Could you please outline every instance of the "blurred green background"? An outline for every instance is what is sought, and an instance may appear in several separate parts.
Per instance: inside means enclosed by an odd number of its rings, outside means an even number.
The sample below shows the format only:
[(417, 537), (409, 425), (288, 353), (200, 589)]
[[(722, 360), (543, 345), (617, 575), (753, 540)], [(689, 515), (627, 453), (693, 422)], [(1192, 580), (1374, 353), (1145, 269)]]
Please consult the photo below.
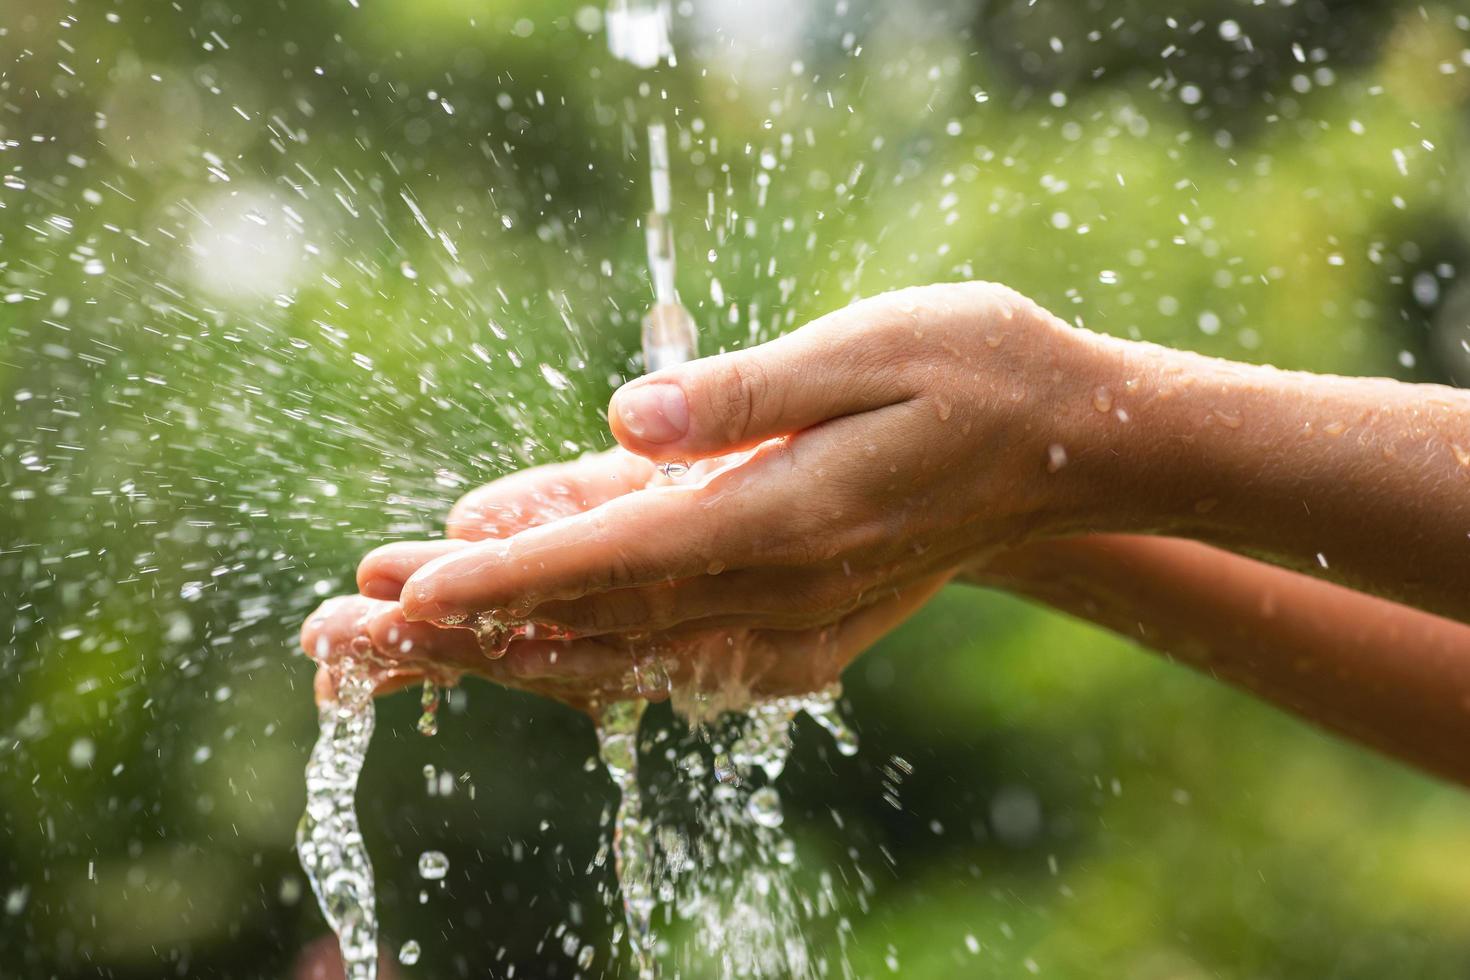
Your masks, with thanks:
[[(600, 7), (539, 0), (0, 0), (0, 801), (0, 974), (22, 977), (287, 977), (324, 927), (290, 850), (315, 715), (294, 631), (321, 597), (349, 589), (357, 556), (381, 541), (432, 534), (460, 492), (515, 468), (607, 445), (601, 410), (620, 379), (636, 374), (637, 322), (650, 297), (637, 221), (648, 205), (640, 129), (654, 111), (671, 123), (681, 287), (710, 351), (764, 340), (863, 294), (940, 279), (1000, 279), (1089, 328), (1290, 368), (1470, 382), (1470, 294), (1457, 277), (1470, 255), (1470, 18), (1459, 4), (1330, 0), (683, 1), (674, 15), (678, 65), (642, 74), (607, 55)], [(846, 702), (865, 749), (846, 761), (805, 725), (782, 789), (806, 868), (858, 865), (874, 880), (846, 953), (857, 975), (1184, 978), (1463, 977), (1470, 968), (1470, 803), (1464, 794), (1328, 737), (1116, 639), (1001, 596), (955, 589), (852, 668)], [(416, 976), (571, 977), (580, 942), (598, 947), (589, 976), (631, 974), (608, 950), (607, 870), (588, 871), (611, 788), (590, 768), (591, 726), (561, 707), (471, 681), (453, 696), (437, 739), (417, 736), (411, 695), (386, 700), (359, 799), (378, 873), (385, 942), (424, 944)], [(431, 846), (451, 856), (450, 878), (421, 902), (414, 857)], [(882, 800), (891, 755), (913, 763), (897, 810)], [(454, 794), (428, 793), (423, 765), (452, 773)]]

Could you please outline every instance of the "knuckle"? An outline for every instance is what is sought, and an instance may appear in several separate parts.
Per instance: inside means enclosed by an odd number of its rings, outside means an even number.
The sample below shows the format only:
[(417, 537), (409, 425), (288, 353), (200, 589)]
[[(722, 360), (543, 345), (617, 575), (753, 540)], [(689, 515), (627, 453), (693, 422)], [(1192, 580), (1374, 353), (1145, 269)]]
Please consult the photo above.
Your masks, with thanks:
[(716, 390), (716, 404), (712, 407), (721, 421), (727, 439), (733, 442), (745, 439), (753, 431), (757, 410), (757, 401), (769, 388), (765, 368), (753, 357), (738, 356), (731, 358), (724, 375)]
[(618, 551), (612, 555), (607, 563), (593, 572), (592, 591), (602, 591), (630, 586), (637, 580), (641, 564), (632, 556), (624, 551)]

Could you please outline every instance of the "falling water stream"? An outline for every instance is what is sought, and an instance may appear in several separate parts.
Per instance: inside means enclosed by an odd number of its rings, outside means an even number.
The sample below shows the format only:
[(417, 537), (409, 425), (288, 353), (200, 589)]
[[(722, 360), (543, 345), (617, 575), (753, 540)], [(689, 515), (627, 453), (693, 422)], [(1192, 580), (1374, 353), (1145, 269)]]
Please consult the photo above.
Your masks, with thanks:
[(338, 936), (347, 980), (375, 980), (377, 959), (377, 926), (373, 871), (353, 805), (356, 789), (376, 720), (372, 694), (377, 682), (368, 661), (348, 656), (334, 667), (335, 696), (319, 708), (319, 736), (306, 769), (307, 805), (297, 830), (297, 847), (301, 863), (327, 921)]

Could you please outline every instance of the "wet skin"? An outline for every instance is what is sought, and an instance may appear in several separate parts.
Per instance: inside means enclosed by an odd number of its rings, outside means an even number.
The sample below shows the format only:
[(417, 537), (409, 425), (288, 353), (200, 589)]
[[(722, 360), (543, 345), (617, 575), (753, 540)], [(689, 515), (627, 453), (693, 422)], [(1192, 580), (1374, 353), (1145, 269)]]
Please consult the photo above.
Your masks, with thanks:
[[(308, 651), (336, 649), (364, 631), (395, 656), (450, 664), (580, 703), (626, 692), (629, 634), (654, 634), (671, 650), (676, 675), (709, 677), (719, 668), (752, 672), (745, 680), (773, 691), (818, 686), (953, 576), (1019, 592), (1120, 630), (1188, 597), (1201, 614), (1170, 629), (1169, 643), (1225, 655), (1219, 608), (1247, 625), (1269, 656), (1276, 641), (1299, 656), (1302, 633), (1282, 634), (1278, 605), (1246, 598), (1288, 595), (1293, 612), (1332, 608), (1311, 643), (1342, 648), (1339, 633), (1399, 622), (1434, 633), (1450, 655), (1470, 658), (1463, 621), (1470, 617), (1470, 393), (1435, 386), (1317, 376), (1236, 364), (1074, 329), (1003, 286), (969, 283), (905, 290), (852, 305), (773, 342), (660, 371), (620, 388), (608, 413), (620, 450), (510, 476), (468, 495), (450, 514), (446, 541), (393, 544), (372, 552), (358, 568), (362, 598), (331, 607), (306, 638)], [(1217, 597), (1207, 575), (1184, 598), (1172, 587), (1100, 599), (1117, 564), (1077, 561), (1100, 575), (1091, 591), (1076, 582), (1065, 600), (1044, 584), (1069, 572), (1067, 543), (1090, 540), (1128, 554), (1131, 574), (1205, 564), (1232, 571), (1244, 592)], [(520, 641), (502, 661), (484, 661), (470, 633), (425, 624), (486, 610), (574, 631), (575, 642)], [(1258, 692), (1417, 762), (1445, 770), (1382, 730), (1402, 722), (1365, 716), (1357, 700), (1313, 707), (1273, 682)], [(1378, 684), (1406, 661), (1402, 650), (1353, 662), (1362, 685)], [(654, 461), (695, 462), (677, 483), (660, 477)], [(1158, 548), (1128, 545), (1129, 535), (1153, 535)], [(764, 650), (759, 656), (731, 657), (732, 644)], [(1314, 583), (1299, 571), (1349, 588)]]

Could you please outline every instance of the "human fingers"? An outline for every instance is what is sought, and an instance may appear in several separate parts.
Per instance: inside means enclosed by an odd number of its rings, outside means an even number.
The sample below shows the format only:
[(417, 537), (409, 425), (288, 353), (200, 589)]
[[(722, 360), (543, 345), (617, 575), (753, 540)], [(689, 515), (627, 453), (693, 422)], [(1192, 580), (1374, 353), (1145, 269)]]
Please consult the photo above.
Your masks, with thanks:
[(893, 591), (874, 603), (823, 627), (794, 630), (724, 628), (641, 637), (611, 636), (560, 641), (518, 641), (501, 660), (486, 661), (477, 672), (500, 683), (560, 700), (583, 710), (634, 696), (661, 699), (671, 690), (742, 690), (762, 698), (797, 695), (819, 690), (835, 682), (847, 664), (927, 602), (949, 578), (946, 572)]
[[(816, 532), (819, 528), (800, 524), (796, 497), (810, 497), (810, 491), (793, 479), (791, 455), (785, 446), (770, 443), (742, 464), (719, 471), (700, 485), (657, 487), (615, 498), (590, 511), (527, 530), (502, 541), (486, 541), (430, 562), (412, 575), (401, 593), (408, 618), (439, 620), (477, 612), (498, 611), (521, 620), (540, 602), (706, 574), (713, 562), (733, 570), (754, 564), (771, 542)], [(762, 528), (776, 528), (778, 533), (762, 533)]]
[(911, 398), (917, 391), (915, 376), (901, 368), (913, 357), (913, 319), (921, 290), (907, 290), (855, 304), (823, 317), (790, 334), (755, 347), (691, 361), (627, 383), (614, 394), (608, 413), (610, 428), (620, 444), (635, 453), (657, 460), (689, 459), (746, 449), (774, 437), (792, 434), (834, 418), (879, 408)]
[[(301, 635), (302, 649), (318, 663), (313, 685), (313, 692), (318, 705), (334, 700), (338, 679), (337, 668), (346, 656), (381, 659), (388, 651), (379, 649), (373, 638), (373, 626), (383, 615), (397, 611), (397, 604), (355, 596), (340, 596), (328, 600), (304, 623)], [(375, 695), (387, 694), (420, 680), (426, 671), (421, 666), (401, 661), (380, 661), (377, 669), (378, 679)]]
[(397, 601), (403, 582), (419, 568), (435, 558), (466, 547), (468, 542), (453, 540), (397, 542), (378, 547), (367, 554), (359, 563), (356, 574), (357, 585), (361, 595), (377, 600)]
[[(300, 644), (303, 652), (319, 662), (331, 662), (350, 652), (359, 654), (368, 652), (371, 646), (365, 632), (367, 619), (393, 604), (361, 596), (344, 595), (326, 599), (303, 623), (300, 635)], [(354, 643), (361, 636), (361, 642)]]
[(580, 636), (641, 632), (650, 633), (707, 628), (758, 628), (796, 630), (831, 623), (867, 602), (872, 575), (838, 567), (760, 567), (644, 586), (593, 593), (575, 599), (549, 601), (529, 611), (528, 619), (561, 627)]
[(653, 463), (624, 450), (616, 449), (608, 452), (589, 454), (568, 462), (539, 466), (507, 475), (465, 494), (453, 507), (446, 522), (446, 535), (451, 538), (468, 541), (507, 537), (522, 530), (592, 508), (615, 497), (646, 486), (654, 475)]

